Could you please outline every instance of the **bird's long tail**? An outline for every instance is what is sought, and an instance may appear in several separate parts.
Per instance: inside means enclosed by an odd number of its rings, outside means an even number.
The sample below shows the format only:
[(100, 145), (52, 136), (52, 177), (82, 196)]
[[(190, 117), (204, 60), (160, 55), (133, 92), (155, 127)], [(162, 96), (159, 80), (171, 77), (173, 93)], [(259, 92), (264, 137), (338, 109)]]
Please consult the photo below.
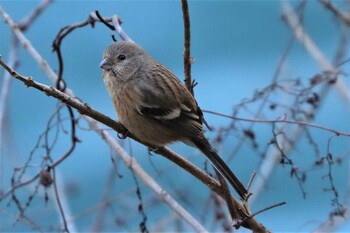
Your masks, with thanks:
[(198, 140), (192, 140), (192, 142), (196, 145), (199, 150), (201, 150), (217, 171), (228, 181), (243, 200), (245, 200), (248, 194), (248, 193), (245, 187), (234, 174), (231, 170), (215, 151), (205, 137), (202, 138)]

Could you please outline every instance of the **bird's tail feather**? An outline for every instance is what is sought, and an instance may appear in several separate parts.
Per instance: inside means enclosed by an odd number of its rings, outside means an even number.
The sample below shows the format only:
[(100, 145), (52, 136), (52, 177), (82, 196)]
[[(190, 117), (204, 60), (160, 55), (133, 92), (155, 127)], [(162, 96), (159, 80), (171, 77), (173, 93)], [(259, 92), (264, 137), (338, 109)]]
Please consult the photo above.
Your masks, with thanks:
[(248, 193), (245, 187), (234, 174), (231, 170), (215, 151), (206, 139), (203, 137), (202, 139), (198, 140), (192, 140), (192, 142), (196, 145), (199, 150), (201, 150), (217, 171), (228, 181), (243, 200), (245, 200), (246, 197)]

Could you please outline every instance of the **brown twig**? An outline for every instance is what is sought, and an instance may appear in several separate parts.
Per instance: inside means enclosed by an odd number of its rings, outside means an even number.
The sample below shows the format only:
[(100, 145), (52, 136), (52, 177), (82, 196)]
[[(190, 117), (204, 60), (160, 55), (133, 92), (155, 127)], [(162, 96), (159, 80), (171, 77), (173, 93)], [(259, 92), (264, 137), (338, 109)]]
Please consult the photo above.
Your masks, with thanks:
[(249, 192), (252, 182), (253, 182), (256, 175), (256, 172), (254, 171), (251, 176), (248, 182), (247, 187), (247, 191)]
[[(188, 4), (187, 0), (181, 0), (182, 6), (184, 29), (184, 63), (185, 85), (192, 95), (194, 95), (194, 89), (195, 83), (192, 83), (191, 74), (191, 70), (192, 60), (190, 52), (191, 41), (191, 37), (190, 18)], [(214, 169), (221, 185), (222, 189), (223, 189), (224, 199), (226, 201), (228, 209), (232, 218), (232, 219), (236, 219), (240, 217), (236, 209), (237, 208), (235, 205), (225, 179), (222, 176), (216, 169)]]
[(53, 177), (54, 181), (53, 183), (54, 189), (54, 193), (58, 207), (63, 223), (63, 228), (64, 232), (65, 232), (69, 233), (70, 231), (67, 222), (66, 215), (64, 211), (58, 189), (58, 186), (56, 180), (56, 174), (55, 169), (51, 169), (53, 170)]
[(190, 28), (190, 19), (188, 5), (187, 0), (183, 0), (181, 1), (182, 5), (183, 18), (184, 26), (184, 64), (185, 84), (188, 90), (194, 95), (194, 91), (193, 89), (194, 85), (192, 85), (191, 72), (191, 68), (192, 60), (190, 52), (191, 39)]
[(281, 206), (286, 204), (286, 202), (279, 202), (281, 203), (277, 203), (262, 209), (256, 212), (249, 216), (249, 218), (252, 218), (261, 213), (271, 209), (274, 208)]
[(61, 44), (64, 38), (69, 34), (75, 30), (86, 26), (90, 24), (93, 28), (96, 22), (104, 22), (103, 23), (105, 24), (113, 19), (109, 18), (105, 18), (101, 21), (99, 17), (95, 14), (91, 13), (85, 21), (77, 23), (67, 26), (63, 27), (58, 33), (55, 38), (52, 45), (53, 51), (56, 52), (59, 64), (58, 74), (57, 76), (56, 85), (57, 89), (63, 90), (64, 91), (66, 87), (66, 83), (63, 79), (63, 74), (64, 66), (62, 54), (61, 49)]
[(268, 123), (266, 124), (281, 123), (292, 124), (297, 125), (310, 127), (326, 131), (328, 131), (335, 134), (336, 135), (340, 135), (348, 137), (350, 137), (350, 132), (346, 132), (337, 130), (324, 126), (309, 122), (305, 121), (303, 121), (289, 120), (284, 118), (280, 119), (273, 120), (271, 119), (245, 118), (234, 116), (229, 115), (208, 110), (203, 110), (203, 112), (227, 118), (234, 120), (250, 122), (259, 123)]
[(233, 199), (226, 181), (220, 172), (219, 172), (215, 169), (214, 169), (219, 181), (223, 191), (224, 201), (225, 199), (226, 204), (232, 219), (241, 219), (241, 217), (238, 212)]

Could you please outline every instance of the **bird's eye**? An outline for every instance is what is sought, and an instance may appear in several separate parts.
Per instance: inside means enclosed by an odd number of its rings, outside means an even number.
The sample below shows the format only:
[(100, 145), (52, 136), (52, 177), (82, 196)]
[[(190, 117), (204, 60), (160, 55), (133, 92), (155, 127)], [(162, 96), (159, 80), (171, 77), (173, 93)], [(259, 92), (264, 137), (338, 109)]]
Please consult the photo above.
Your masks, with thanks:
[(118, 57), (118, 60), (125, 60), (126, 56), (124, 54), (120, 54)]

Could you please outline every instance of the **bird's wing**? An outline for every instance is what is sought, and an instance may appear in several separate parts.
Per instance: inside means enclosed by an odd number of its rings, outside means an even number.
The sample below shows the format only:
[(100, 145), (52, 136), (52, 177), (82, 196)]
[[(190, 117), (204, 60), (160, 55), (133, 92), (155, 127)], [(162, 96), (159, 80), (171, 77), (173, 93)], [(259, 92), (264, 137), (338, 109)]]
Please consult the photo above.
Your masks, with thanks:
[(190, 93), (172, 73), (163, 66), (159, 64), (157, 67), (158, 72), (152, 72), (153, 75), (149, 75), (147, 79), (142, 82), (136, 82), (133, 86), (133, 90), (136, 94), (138, 96), (137, 101), (133, 101), (138, 105), (136, 107), (140, 114), (150, 117), (162, 120), (173, 120), (182, 117), (190, 118), (197, 121), (201, 124), (202, 120), (199, 114), (199, 109), (194, 99)]
[(192, 110), (190, 108), (183, 104), (174, 96), (169, 95), (169, 92), (163, 89), (153, 87), (151, 83), (144, 83), (144, 82), (134, 86), (134, 90), (139, 97), (139, 101), (135, 101), (136, 107), (140, 114), (150, 117), (162, 120), (172, 120), (180, 117), (181, 113)]

